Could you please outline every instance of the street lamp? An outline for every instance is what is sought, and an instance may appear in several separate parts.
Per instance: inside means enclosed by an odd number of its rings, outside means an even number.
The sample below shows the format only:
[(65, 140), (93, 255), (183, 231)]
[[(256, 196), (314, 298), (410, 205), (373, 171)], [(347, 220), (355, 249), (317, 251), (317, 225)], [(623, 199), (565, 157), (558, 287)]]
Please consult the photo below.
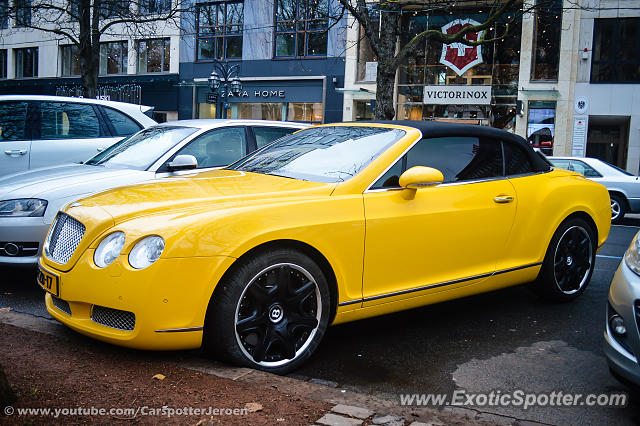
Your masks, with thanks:
[(230, 107), (227, 97), (231, 94), (238, 97), (242, 91), (242, 84), (239, 78), (239, 65), (230, 65), (226, 62), (214, 61), (212, 73), (207, 80), (211, 92), (209, 97), (216, 106), (216, 118), (224, 118), (226, 110)]

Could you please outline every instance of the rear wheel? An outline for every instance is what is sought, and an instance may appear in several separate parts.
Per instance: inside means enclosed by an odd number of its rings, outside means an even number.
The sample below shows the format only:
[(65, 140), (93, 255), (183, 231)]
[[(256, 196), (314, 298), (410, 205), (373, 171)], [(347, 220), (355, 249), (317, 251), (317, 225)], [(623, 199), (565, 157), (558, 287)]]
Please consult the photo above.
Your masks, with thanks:
[(237, 266), (225, 280), (219, 284), (211, 300), (205, 328), (205, 345), (209, 352), (230, 362), (280, 374), (286, 374), (301, 365), (315, 351), (327, 328), (330, 312), (330, 298), (327, 281), (321, 270), (313, 260), (301, 252), (285, 248), (261, 253)]
[(571, 218), (562, 223), (556, 231), (547, 250), (541, 270), (534, 286), (536, 293), (546, 299), (557, 301), (569, 301), (574, 299), (584, 292), (590, 280), (595, 264), (595, 252), (596, 246), (594, 233), (586, 221), (580, 218)]
[(617, 194), (610, 194), (611, 208), (612, 213), (611, 217), (611, 221), (614, 225), (620, 223), (623, 219), (626, 213), (626, 200), (621, 196)]

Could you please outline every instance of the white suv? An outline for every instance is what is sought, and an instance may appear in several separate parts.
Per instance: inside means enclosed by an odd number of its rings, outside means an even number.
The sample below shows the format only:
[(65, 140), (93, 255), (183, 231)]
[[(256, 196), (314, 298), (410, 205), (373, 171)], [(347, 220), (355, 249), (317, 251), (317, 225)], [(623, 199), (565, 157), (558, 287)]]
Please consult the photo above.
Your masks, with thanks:
[(0, 176), (6, 175), (42, 167), (65, 163), (84, 161), (123, 138), (145, 128), (157, 123), (145, 114), (151, 111), (152, 107), (116, 102), (80, 98), (30, 95), (0, 95)]

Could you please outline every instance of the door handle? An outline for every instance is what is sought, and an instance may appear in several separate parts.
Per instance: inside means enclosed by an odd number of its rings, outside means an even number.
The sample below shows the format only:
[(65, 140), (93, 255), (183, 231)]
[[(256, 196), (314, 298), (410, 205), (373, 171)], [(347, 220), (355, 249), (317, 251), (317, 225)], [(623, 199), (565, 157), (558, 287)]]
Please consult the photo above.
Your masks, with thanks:
[(10, 156), (25, 155), (27, 152), (28, 151), (23, 149), (21, 150), (5, 150), (4, 152), (5, 154)]
[(499, 204), (503, 204), (510, 203), (514, 201), (514, 198), (510, 196), (498, 196), (494, 198), (494, 202)]

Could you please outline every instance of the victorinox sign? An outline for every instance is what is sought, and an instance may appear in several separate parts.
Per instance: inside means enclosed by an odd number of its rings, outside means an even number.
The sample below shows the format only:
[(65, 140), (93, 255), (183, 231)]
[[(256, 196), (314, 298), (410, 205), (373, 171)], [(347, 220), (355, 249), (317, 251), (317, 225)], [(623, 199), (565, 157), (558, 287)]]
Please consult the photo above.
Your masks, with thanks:
[[(481, 46), (470, 46), (458, 42), (449, 44), (443, 44), (442, 54), (439, 62), (446, 65), (456, 72), (460, 76), (474, 66), (483, 62), (482, 55)], [(466, 27), (474, 25), (479, 25), (479, 23), (471, 19), (456, 19), (441, 27), (443, 33), (450, 35), (456, 34)], [(482, 37), (484, 30), (477, 32), (471, 32), (464, 35), (465, 39), (471, 41), (477, 41)]]

